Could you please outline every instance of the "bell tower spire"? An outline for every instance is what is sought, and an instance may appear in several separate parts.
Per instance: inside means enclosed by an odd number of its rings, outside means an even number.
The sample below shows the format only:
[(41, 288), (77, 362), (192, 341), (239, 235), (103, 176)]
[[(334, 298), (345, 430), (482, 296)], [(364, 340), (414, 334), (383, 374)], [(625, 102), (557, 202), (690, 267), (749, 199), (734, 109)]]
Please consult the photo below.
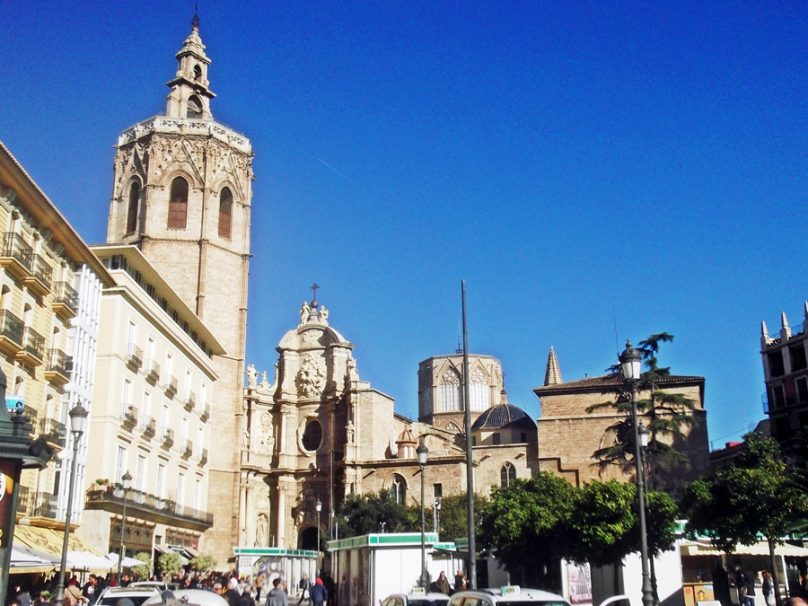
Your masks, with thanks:
[(205, 48), (199, 33), (199, 18), (196, 12), (192, 20), (192, 29), (176, 56), (178, 63), (178, 68), (174, 79), (167, 83), (171, 91), (168, 95), (166, 113), (167, 117), (182, 118), (193, 118), (212, 119), (212, 114), (210, 110), (210, 100), (216, 96), (209, 88), (208, 70), (211, 60), (205, 53)]

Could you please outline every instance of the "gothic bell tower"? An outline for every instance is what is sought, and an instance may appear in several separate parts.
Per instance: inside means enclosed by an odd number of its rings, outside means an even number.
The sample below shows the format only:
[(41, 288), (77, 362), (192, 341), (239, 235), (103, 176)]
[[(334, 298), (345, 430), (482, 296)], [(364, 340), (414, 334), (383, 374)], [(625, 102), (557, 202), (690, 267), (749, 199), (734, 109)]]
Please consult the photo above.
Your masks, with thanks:
[[(214, 358), (218, 378), (209, 397), (211, 426), (221, 444), (238, 445), (242, 411), (241, 396), (244, 369), (250, 240), (251, 188), (253, 177), (251, 143), (246, 137), (215, 121), (211, 111), (212, 92), (207, 74), (211, 63), (199, 33), (199, 20), (195, 15), (190, 32), (176, 56), (178, 64), (175, 77), (170, 81), (165, 114), (152, 117), (125, 130), (119, 137), (115, 156), (113, 189), (108, 222), (107, 242), (136, 245), (189, 307), (201, 318), (227, 352)], [(210, 454), (208, 511), (214, 514), (214, 527), (203, 534), (203, 549), (224, 563), (238, 539), (238, 449), (234, 448), (215, 448)]]

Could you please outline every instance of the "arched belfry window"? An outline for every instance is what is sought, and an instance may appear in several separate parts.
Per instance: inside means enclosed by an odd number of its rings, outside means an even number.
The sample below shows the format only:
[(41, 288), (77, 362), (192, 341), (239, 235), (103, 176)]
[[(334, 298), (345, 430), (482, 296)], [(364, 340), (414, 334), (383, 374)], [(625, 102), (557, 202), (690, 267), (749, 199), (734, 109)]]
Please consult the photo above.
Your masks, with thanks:
[(471, 411), (484, 411), (489, 407), (490, 401), (490, 392), (487, 378), (481, 369), (477, 367), (471, 375), (470, 393), (471, 407)]
[(458, 411), (462, 409), (461, 386), (460, 376), (452, 369), (447, 369), (443, 374), (441, 378), (440, 391), (441, 404), (440, 408), (441, 412)]
[(516, 477), (516, 473), (515, 468), (510, 462), (506, 462), (504, 466), (501, 469), (501, 486), (505, 488), (509, 487), (515, 481)]
[(126, 234), (133, 234), (137, 228), (140, 192), (140, 186), (137, 181), (133, 181), (130, 187), (127, 212), (126, 227)]
[(187, 118), (201, 118), (203, 113), (202, 103), (200, 99), (197, 95), (193, 95), (188, 98)]
[(220, 193), (219, 205), (218, 236), (225, 238), (230, 239), (231, 235), (232, 213), (233, 198), (230, 188), (224, 187)]
[(183, 177), (177, 177), (171, 182), (168, 214), (167, 227), (173, 229), (182, 229), (186, 228), (188, 199), (188, 183)]
[(195, 64), (193, 68), (194, 78), (196, 81), (200, 80), (202, 76), (202, 70), (199, 64)]

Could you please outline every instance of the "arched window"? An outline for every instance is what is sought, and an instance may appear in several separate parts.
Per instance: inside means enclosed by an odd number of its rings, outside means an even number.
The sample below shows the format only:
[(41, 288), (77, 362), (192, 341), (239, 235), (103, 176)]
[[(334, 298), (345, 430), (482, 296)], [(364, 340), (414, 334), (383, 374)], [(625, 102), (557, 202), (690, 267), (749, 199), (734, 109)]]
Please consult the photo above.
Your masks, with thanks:
[(203, 108), (202, 103), (198, 96), (193, 95), (188, 98), (187, 118), (201, 118), (203, 114)]
[(200, 80), (202, 76), (202, 70), (199, 64), (195, 64), (193, 69), (194, 77), (195, 80)]
[(186, 226), (188, 199), (188, 183), (183, 177), (176, 177), (171, 184), (168, 214), (167, 227), (171, 229), (184, 229)]
[(480, 368), (476, 368), (471, 375), (470, 391), (471, 411), (484, 411), (489, 407), (490, 401), (490, 392), (487, 378)]
[(441, 379), (441, 405), (440, 410), (444, 412), (461, 410), (461, 391), (460, 378), (457, 373), (451, 369), (447, 369), (444, 373)]
[(131, 234), (135, 232), (137, 228), (138, 211), (139, 207), (140, 187), (139, 182), (133, 181), (130, 187), (126, 225), (126, 235)]
[(231, 235), (232, 211), (233, 196), (229, 188), (226, 187), (221, 190), (219, 204), (218, 236), (225, 238), (230, 239)]
[(509, 462), (506, 462), (504, 466), (501, 469), (501, 485), (504, 489), (508, 487), (515, 481), (516, 477), (515, 467)]
[(406, 483), (403, 477), (397, 474), (396, 473), (393, 477), (390, 488), (390, 493), (395, 502), (403, 506), (406, 505)]

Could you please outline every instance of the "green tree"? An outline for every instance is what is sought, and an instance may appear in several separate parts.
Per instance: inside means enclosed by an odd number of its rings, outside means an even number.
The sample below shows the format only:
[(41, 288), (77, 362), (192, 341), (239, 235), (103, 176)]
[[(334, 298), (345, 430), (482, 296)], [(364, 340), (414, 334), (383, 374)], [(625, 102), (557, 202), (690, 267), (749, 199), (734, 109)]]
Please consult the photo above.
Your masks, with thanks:
[(172, 552), (173, 553), (163, 554), (158, 558), (158, 567), (162, 578), (170, 577), (178, 573), (182, 568), (182, 562), (179, 554)]
[(596, 565), (605, 565), (621, 561), (624, 556), (637, 548), (638, 543), (633, 531), (637, 523), (636, 509), (634, 505), (636, 493), (633, 485), (612, 480), (607, 482), (592, 482), (585, 485), (577, 491), (573, 512), (568, 521), (572, 546), (569, 555), (570, 559), (580, 562), (588, 561)]
[[(697, 401), (680, 393), (671, 393), (660, 388), (660, 384), (671, 376), (670, 368), (660, 366), (658, 357), (661, 344), (673, 341), (674, 337), (670, 333), (662, 332), (651, 335), (638, 343), (637, 347), (641, 352), (645, 369), (638, 384), (638, 394), (648, 396), (637, 401), (638, 412), (649, 431), (649, 444), (644, 450), (649, 482), (652, 486), (665, 485), (672, 474), (688, 463), (686, 455), (673, 445), (686, 438), (685, 430), (693, 424)], [(614, 401), (600, 403), (590, 406), (587, 411), (591, 413), (607, 408), (613, 408), (623, 416), (608, 428), (616, 436), (613, 444), (596, 450), (593, 455), (601, 467), (615, 464), (630, 472), (634, 464), (634, 428), (632, 416), (631, 392), (621, 389)], [(611, 374), (620, 375), (621, 371), (618, 364), (607, 369)]]
[(389, 492), (384, 490), (377, 493), (373, 493), (357, 495), (349, 495), (343, 502), (338, 512), (339, 533), (341, 537), (350, 537), (379, 532), (399, 532), (420, 530), (420, 511), (415, 524), (411, 513), (408, 517), (407, 510), (392, 497)]
[(139, 552), (133, 557), (143, 563), (141, 565), (135, 566), (130, 569), (132, 573), (137, 580), (144, 580), (148, 579), (151, 573), (151, 558), (149, 554), (145, 552)]
[(192, 570), (202, 572), (206, 572), (216, 567), (216, 561), (210, 554), (200, 553), (199, 555), (191, 559), (189, 563)]
[(531, 480), (517, 480), (507, 488), (496, 487), (481, 513), (480, 545), (493, 551), (513, 577), (521, 577), (523, 584), (557, 591), (560, 587), (560, 560), (568, 555), (571, 550), (568, 529), (576, 498), (576, 489), (563, 479), (543, 471)]
[(718, 469), (712, 474), (693, 483), (687, 493), (689, 532), (708, 535), (715, 546), (729, 554), (737, 544), (750, 545), (756, 543), (761, 536), (768, 541), (775, 591), (775, 600), (780, 604), (779, 586), (774, 563), (775, 547), (793, 527), (794, 523), (808, 513), (808, 499), (789, 474), (779, 452), (779, 446), (775, 440), (752, 432), (745, 437), (744, 449), (732, 464)]
[[(439, 534), (442, 539), (451, 540), (468, 536), (468, 520), (467, 493), (463, 492), (447, 496), (442, 498), (439, 519), (440, 527)], [(487, 502), (486, 498), (475, 493), (474, 498), (475, 524), (475, 536), (480, 534), (481, 513)]]

